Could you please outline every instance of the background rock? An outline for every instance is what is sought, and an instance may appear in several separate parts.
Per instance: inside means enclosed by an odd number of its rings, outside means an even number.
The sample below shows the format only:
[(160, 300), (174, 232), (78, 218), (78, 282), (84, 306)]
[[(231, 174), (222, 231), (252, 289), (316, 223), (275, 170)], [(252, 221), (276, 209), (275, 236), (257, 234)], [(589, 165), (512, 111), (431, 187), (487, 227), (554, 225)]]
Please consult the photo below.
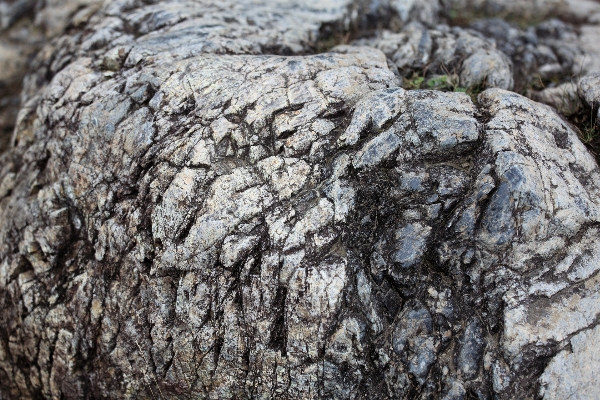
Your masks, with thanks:
[(556, 15), (562, 10), (566, 8), (564, 0), (541, 0), (537, 1), (517, 0), (508, 0), (504, 1), (492, 0), (441, 0), (447, 10), (451, 13), (457, 14), (466, 13), (472, 13), (476, 15), (495, 15), (504, 18), (509, 18), (518, 19), (522, 21), (543, 20)]
[(591, 74), (585, 76), (580, 80), (578, 85), (579, 95), (586, 103), (586, 104), (594, 109), (600, 108), (600, 71), (595, 73)]
[(584, 108), (580, 97), (578, 93), (577, 85), (573, 83), (565, 83), (555, 87), (546, 89), (534, 95), (533, 98), (538, 101), (552, 106), (557, 109), (558, 112), (566, 116), (570, 116), (579, 112)]

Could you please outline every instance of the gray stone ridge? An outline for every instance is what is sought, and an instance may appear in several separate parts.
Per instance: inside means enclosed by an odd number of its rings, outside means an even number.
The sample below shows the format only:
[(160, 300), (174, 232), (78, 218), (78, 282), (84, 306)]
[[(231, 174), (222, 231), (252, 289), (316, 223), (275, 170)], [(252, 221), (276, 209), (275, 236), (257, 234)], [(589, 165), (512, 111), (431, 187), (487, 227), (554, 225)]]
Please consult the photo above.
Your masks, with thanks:
[[(554, 108), (511, 91), (530, 74), (566, 77), (584, 52), (567, 44), (577, 34), (557, 19), (526, 31), (498, 20), (469, 27), (450, 27), (440, 22), (446, 1), (309, 0), (165, 0), (80, 1), (34, 6), (39, 23), (52, 14), (20, 93), (18, 113), (7, 150), (0, 154), (0, 399), (594, 399), (600, 392), (600, 172), (596, 159), (580, 139), (581, 132)], [(577, 99), (577, 110), (599, 112), (600, 74), (590, 74), (578, 82), (562, 82)], [(408, 88), (413, 72), (424, 69), (458, 78), (440, 90)], [(319, 51), (321, 42), (342, 32), (369, 32), (354, 41)], [(17, 26), (18, 4), (30, 11), (31, 1), (0, 2), (15, 18), (0, 18), (6, 29)], [(554, 7), (556, 2), (535, 1), (535, 7)], [(524, 1), (503, 2), (518, 11)], [(506, 31), (516, 40), (500, 42)], [(456, 90), (477, 87), (481, 93)]]

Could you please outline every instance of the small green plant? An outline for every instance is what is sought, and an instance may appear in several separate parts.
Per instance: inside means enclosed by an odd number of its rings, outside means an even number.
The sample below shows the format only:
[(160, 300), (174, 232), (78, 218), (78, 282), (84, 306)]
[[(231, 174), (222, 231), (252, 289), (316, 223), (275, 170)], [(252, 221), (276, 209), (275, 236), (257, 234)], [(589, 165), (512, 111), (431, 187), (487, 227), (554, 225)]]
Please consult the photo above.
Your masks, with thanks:
[(459, 85), (460, 81), (459, 76), (455, 73), (449, 73), (444, 69), (447, 74), (435, 75), (429, 78), (425, 78), (420, 72), (413, 72), (410, 78), (405, 78), (403, 87), (408, 90), (424, 89), (444, 91), (447, 92), (458, 92), (465, 93), (471, 97), (474, 103), (476, 101), (477, 97), (486, 87), (485, 83), (478, 84), (468, 87), (463, 87)]
[(600, 125), (595, 110), (591, 108), (568, 117), (569, 121), (577, 128), (577, 132), (580, 139), (600, 163)]
[(415, 71), (410, 78), (405, 79), (404, 84), (404, 88), (409, 90), (420, 89), (424, 89), (448, 91), (454, 91), (458, 84), (458, 76), (449, 74), (441, 75), (434, 75), (429, 78), (425, 78), (425, 70), (421, 73)]
[(478, 95), (484, 91), (487, 87), (485, 83), (478, 83), (480, 84), (473, 85), (467, 88), (462, 88), (466, 94), (470, 96), (473, 102), (473, 103), (477, 103), (477, 99)]
[(404, 80), (404, 88), (408, 90), (420, 89), (425, 79), (424, 77), (417, 74), (418, 73), (413, 73), (413, 75), (409, 78)]
[(426, 84), (428, 89), (437, 90), (448, 90), (452, 91), (456, 86), (455, 81), (452, 76), (446, 75), (437, 75), (429, 79), (428, 79)]
[(580, 130), (581, 133), (580, 138), (584, 144), (590, 144), (597, 136), (598, 132), (598, 128), (597, 121), (591, 121), (590, 119), (590, 122), (582, 126), (582, 130), (581, 128)]

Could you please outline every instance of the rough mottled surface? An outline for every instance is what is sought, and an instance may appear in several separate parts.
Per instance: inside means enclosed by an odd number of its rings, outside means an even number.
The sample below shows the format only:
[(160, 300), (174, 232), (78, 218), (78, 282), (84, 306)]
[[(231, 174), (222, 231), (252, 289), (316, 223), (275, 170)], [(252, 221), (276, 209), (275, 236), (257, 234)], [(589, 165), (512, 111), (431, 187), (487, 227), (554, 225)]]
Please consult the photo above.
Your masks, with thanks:
[(411, 73), (420, 73), (424, 70), (434, 74), (449, 74), (454, 73), (460, 76), (460, 85), (464, 87), (481, 86), (500, 87), (506, 89), (513, 89), (513, 70), (511, 60), (504, 54), (495, 49), (495, 45), (476, 32), (455, 27), (451, 28), (445, 25), (439, 25), (434, 29), (429, 29), (417, 22), (413, 22), (399, 33), (393, 33), (389, 31), (382, 31), (377, 37), (359, 40), (357, 44), (370, 46), (382, 50), (404, 76), (410, 77)]
[(471, 13), (487, 15), (499, 15), (503, 17), (517, 18), (524, 21), (531, 20), (541, 20), (556, 15), (557, 13), (565, 11), (565, 1), (561, 0), (538, 0), (534, 1), (526, 0), (506, 0), (502, 1), (494, 0), (440, 0), (450, 11), (457, 13)]
[[(541, 378), (543, 397), (549, 399), (564, 399), (568, 398), (591, 399), (596, 397), (600, 388), (599, 381), (596, 375), (596, 367), (600, 361), (598, 341), (600, 334), (600, 326), (593, 329), (584, 331), (574, 336), (571, 340), (571, 350), (562, 350), (551, 362)], [(569, 370), (569, 374), (564, 373)]]
[(552, 87), (557, 81), (570, 82), (573, 76), (579, 75), (582, 71), (584, 61), (589, 55), (584, 53), (579, 42), (576, 28), (555, 18), (525, 29), (521, 29), (503, 20), (495, 18), (473, 22), (470, 27), (484, 36), (495, 44), (498, 51), (504, 53), (512, 60), (514, 67), (515, 81), (519, 82), (518, 90), (522, 92), (526, 88), (540, 84)]
[(600, 108), (600, 71), (597, 72), (593, 73), (585, 76), (580, 80), (578, 85), (579, 95), (587, 105), (594, 109)]
[(571, 83), (564, 83), (555, 87), (545, 89), (537, 93), (533, 93), (533, 98), (537, 101), (553, 106), (559, 113), (566, 116), (570, 116), (581, 112), (584, 107), (581, 97), (578, 93), (578, 85)]
[[(107, 3), (90, 16), (84, 26), (50, 41), (36, 58), (35, 69), (26, 77), (17, 124), (9, 151), (0, 154), (0, 398), (263, 398), (516, 399), (583, 397), (597, 389), (598, 355), (585, 349), (597, 346), (600, 305), (600, 169), (571, 126), (553, 109), (510, 91), (512, 59), (476, 30), (426, 27), (437, 2), (311, 2), (298, 0), (263, 3), (172, 0), (158, 3), (120, 0)], [(456, 63), (461, 80), (496, 86), (481, 93), (475, 102), (467, 93), (403, 89), (402, 68), (415, 68), (438, 57)], [(396, 10), (390, 23), (406, 24), (400, 29), (314, 55), (324, 31), (369, 26), (381, 10)], [(578, 90), (585, 99), (590, 90), (582, 80)]]
[(51, 39), (63, 33), (67, 27), (75, 28), (80, 27), (85, 23), (91, 14), (97, 10), (102, 0), (60, 0), (44, 1), (22, 0), (1, 0), (0, 5), (0, 152), (5, 151), (8, 147), (20, 106), (20, 96), (22, 85), (22, 81), (29, 69), (29, 65), (36, 54), (47, 40)]
[[(407, 78), (416, 75), (435, 80), (439, 76), (456, 76), (455, 87), (471, 88), (497, 87), (526, 93), (533, 87), (540, 89), (547, 87), (553, 88), (557, 82), (571, 83), (573, 77), (582, 73), (582, 62), (587, 57), (580, 48), (576, 32), (570, 25), (558, 20), (551, 20), (525, 30), (519, 28), (501, 19), (485, 19), (472, 23), (468, 28), (454, 27), (439, 23), (433, 28), (416, 21), (411, 22), (398, 32), (382, 30), (373, 37), (359, 39), (356, 44), (374, 47), (383, 51), (390, 60), (397, 67), (400, 74)], [(435, 87), (426, 83), (423, 88)], [(535, 92), (529, 96), (536, 96)]]

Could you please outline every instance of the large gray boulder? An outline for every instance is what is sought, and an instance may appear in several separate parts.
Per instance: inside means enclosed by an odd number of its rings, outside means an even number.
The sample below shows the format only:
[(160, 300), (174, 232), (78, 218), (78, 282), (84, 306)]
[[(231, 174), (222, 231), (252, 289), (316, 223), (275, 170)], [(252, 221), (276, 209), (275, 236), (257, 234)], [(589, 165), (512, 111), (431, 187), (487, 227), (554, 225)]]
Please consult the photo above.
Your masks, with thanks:
[(549, 107), (497, 87), (482, 92), (475, 103), (466, 93), (403, 89), (394, 64), (379, 48), (343, 44), (321, 54), (313, 54), (325, 26), (334, 30), (367, 24), (358, 10), (379, 10), (377, 2), (327, 1), (318, 6), (302, 0), (272, 2), (171, 0), (158, 3), (117, 0), (105, 3), (82, 28), (48, 42), (26, 80), (11, 148), (0, 156), (0, 398), (204, 398), (211, 399), (412, 398), (480, 399), (592, 398), (600, 382), (589, 370), (600, 368), (597, 353), (584, 350), (598, 343), (597, 316), (600, 312), (600, 169), (569, 123)]

